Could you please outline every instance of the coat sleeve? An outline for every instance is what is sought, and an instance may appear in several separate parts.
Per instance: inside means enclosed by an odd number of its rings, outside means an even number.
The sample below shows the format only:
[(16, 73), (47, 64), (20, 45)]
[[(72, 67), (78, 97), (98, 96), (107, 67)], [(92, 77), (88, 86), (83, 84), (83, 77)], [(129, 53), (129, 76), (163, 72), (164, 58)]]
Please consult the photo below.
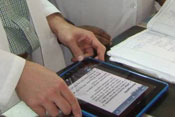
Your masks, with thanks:
[[(6, 51), (0, 49), (0, 110), (1, 112), (5, 111), (5, 109), (9, 108), (9, 107), (14, 105), (11, 105), (16, 103), (13, 98), (15, 91), (15, 89), (21, 75), (25, 64), (25, 60), (17, 56)], [(12, 104), (10, 101), (10, 100), (13, 100)]]
[(50, 15), (54, 13), (59, 13), (60, 11), (51, 3), (47, 0), (41, 0), (41, 5), (42, 3), (43, 9), (44, 11), (46, 16)]

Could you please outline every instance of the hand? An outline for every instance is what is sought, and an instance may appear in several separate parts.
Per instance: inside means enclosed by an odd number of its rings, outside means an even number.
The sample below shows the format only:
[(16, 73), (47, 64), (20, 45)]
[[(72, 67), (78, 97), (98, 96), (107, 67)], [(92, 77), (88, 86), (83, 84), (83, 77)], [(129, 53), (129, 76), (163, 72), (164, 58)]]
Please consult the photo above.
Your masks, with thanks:
[(72, 61), (80, 61), (84, 59), (86, 57), (95, 55), (94, 54), (94, 48), (97, 52), (97, 59), (105, 61), (104, 60), (104, 55), (106, 50), (105, 46), (102, 45), (95, 36), (92, 32), (76, 27), (71, 24), (68, 23), (62, 18), (57, 15), (53, 14), (53, 15), (47, 17), (49, 24), (52, 30), (56, 35), (58, 37), (59, 41), (70, 48), (74, 56), (72, 59)]
[(79, 27), (90, 31), (93, 32), (96, 37), (103, 45), (107, 47), (111, 45), (111, 40), (112, 40), (110, 35), (107, 33), (102, 29), (98, 27), (86, 25), (82, 25), (84, 26), (79, 26)]
[(40, 116), (45, 116), (47, 111), (51, 116), (55, 116), (58, 115), (59, 109), (66, 115), (70, 114), (72, 112), (74, 116), (79, 117), (81, 116), (81, 112), (80, 107), (77, 100), (73, 95), (65, 83), (61, 78), (57, 76), (57, 74), (49, 70), (38, 64), (27, 61), (24, 68), (23, 72), (16, 88), (17, 93), (22, 100), (30, 107)]

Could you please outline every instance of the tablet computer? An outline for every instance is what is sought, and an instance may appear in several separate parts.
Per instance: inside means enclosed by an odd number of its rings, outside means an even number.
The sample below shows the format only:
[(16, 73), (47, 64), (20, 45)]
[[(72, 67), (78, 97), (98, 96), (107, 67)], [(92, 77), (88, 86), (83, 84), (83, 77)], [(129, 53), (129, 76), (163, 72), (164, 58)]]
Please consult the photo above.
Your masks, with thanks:
[(58, 73), (65, 81), (71, 90), (77, 98), (82, 109), (83, 115), (92, 117), (95, 116), (140, 116), (148, 110), (148, 108), (166, 92), (168, 88), (168, 84), (166, 82), (160, 81), (149, 76), (144, 75), (127, 69), (119, 66), (114, 65), (104, 62), (91, 58), (87, 58), (80, 62), (75, 63), (62, 71)]

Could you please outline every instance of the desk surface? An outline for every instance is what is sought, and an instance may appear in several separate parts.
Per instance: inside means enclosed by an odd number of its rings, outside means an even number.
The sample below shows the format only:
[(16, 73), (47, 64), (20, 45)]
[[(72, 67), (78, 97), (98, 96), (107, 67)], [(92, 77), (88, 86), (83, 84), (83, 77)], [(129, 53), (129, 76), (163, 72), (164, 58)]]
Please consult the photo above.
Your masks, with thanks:
[[(147, 113), (153, 116), (162, 117), (175, 117), (175, 85), (171, 84), (169, 84), (169, 88), (167, 93), (151, 107)], [(131, 28), (125, 32), (118, 36), (114, 39), (113, 38), (112, 46), (117, 44), (129, 37), (135, 34), (144, 30), (146, 29), (138, 26), (135, 26)], [(112, 64), (116, 64), (117, 63), (111, 62)], [(108, 57), (107, 60), (108, 62)]]

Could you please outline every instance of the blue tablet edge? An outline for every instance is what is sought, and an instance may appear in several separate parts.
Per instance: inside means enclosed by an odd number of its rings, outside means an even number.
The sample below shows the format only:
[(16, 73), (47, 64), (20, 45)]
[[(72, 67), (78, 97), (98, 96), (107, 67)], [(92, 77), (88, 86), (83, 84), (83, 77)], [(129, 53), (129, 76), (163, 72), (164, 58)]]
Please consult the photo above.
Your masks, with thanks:
[[(97, 62), (113, 67), (119, 69), (135, 74), (139, 76), (141, 76), (145, 78), (153, 80), (157, 82), (159, 82), (165, 85), (165, 88), (162, 89), (157, 96), (156, 96), (152, 99), (153, 100), (149, 102), (145, 107), (146, 108), (144, 108), (135, 116), (137, 117), (141, 117), (154, 103), (167, 91), (169, 86), (167, 82), (166, 84), (166, 82), (155, 79), (149, 76), (143, 75), (143, 74), (132, 71), (125, 68), (120, 67), (116, 65), (113, 65), (109, 63), (102, 61), (89, 57), (85, 59), (90, 59)], [(80, 64), (81, 64), (81, 62), (77, 62), (76, 64), (66, 70), (60, 74), (60, 78), (62, 76), (76, 67)], [(98, 117), (86, 111), (82, 110), (82, 114), (86, 117)]]

